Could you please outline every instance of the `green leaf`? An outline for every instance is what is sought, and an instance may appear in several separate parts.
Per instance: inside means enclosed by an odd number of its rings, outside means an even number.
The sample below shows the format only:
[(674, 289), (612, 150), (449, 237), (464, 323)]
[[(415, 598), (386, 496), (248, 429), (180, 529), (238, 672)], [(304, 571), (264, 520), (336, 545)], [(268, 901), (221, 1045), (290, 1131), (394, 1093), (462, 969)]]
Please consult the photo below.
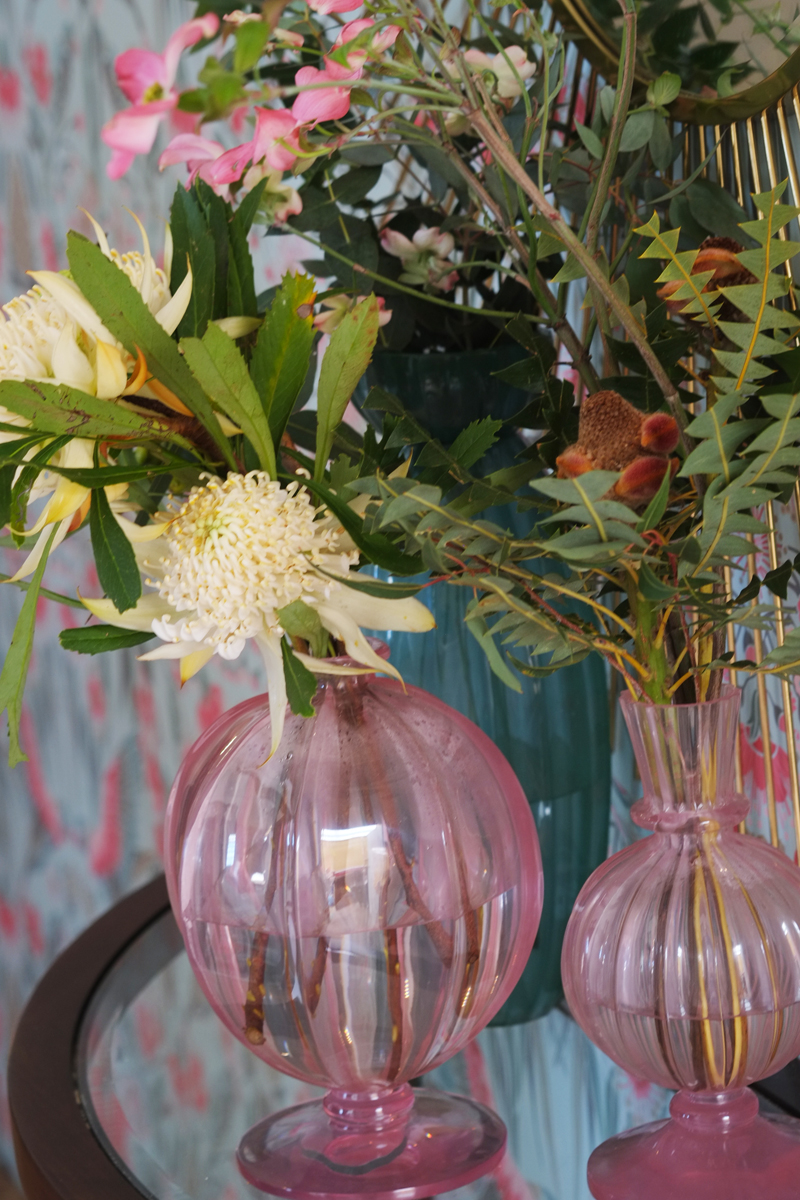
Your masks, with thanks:
[(215, 255), (214, 240), (194, 189), (188, 190), (178, 183), (171, 207), (170, 224), (173, 240), (173, 253), (170, 286), (173, 296), (187, 274), (187, 261), (191, 266), (193, 277), (192, 291), (187, 309), (176, 331), (177, 336), (202, 336), (213, 314), (215, 281)]
[(12, 486), (17, 468), (16, 463), (8, 463), (0, 468), (0, 529), (4, 528), (9, 522), (11, 514), (12, 492)]
[[(34, 422), (37, 428), (50, 435), (61, 434), (86, 438), (135, 438), (139, 439), (164, 438), (180, 441), (169, 427), (155, 417), (144, 417), (110, 401), (100, 399), (66, 385), (40, 382), (4, 380), (0, 384), (0, 405)], [(13, 443), (4, 443), (4, 449), (8, 449)]]
[(521, 683), (514, 675), (500, 652), (484, 617), (478, 613), (465, 617), (467, 627), (481, 647), (486, 655), (490, 668), (497, 677), (512, 690), (521, 694), (523, 690)]
[(290, 636), (304, 639), (309, 645), (309, 652), (316, 657), (325, 657), (328, 649), (329, 639), (328, 631), (323, 627), (317, 611), (299, 599), (276, 611), (282, 629)]
[(134, 357), (140, 348), (152, 373), (188, 406), (211, 436), (231, 469), (236, 471), (237, 465), (228, 442), (205, 394), (192, 375), (175, 342), (158, 323), (125, 273), (105, 257), (100, 249), (74, 230), (68, 233), (68, 258), (73, 278), (106, 326)]
[(90, 655), (135, 646), (150, 640), (155, 636), (153, 633), (122, 629), (114, 626), (100, 624), (78, 628), (64, 629), (59, 634), (59, 642), (64, 649)]
[(367, 575), (351, 572), (347, 576), (333, 575), (318, 566), (316, 570), (341, 582), (352, 589), (374, 597), (392, 599), (400, 599), (415, 596), (422, 588), (423, 584), (399, 583), (389, 582)]
[(104, 490), (100, 488), (92, 491), (90, 509), (90, 528), (92, 547), (100, 585), (121, 613), (135, 606), (142, 593), (142, 583), (133, 548), (112, 512)]
[(16, 623), (9, 648), (0, 675), (0, 713), (7, 711), (9, 742), (9, 765), (13, 767), (20, 763), (28, 760), (19, 743), (19, 727), (24, 689), (34, 638), (37, 602), (43, 576), (57, 527), (54, 525), (39, 563), (32, 577)]
[(274, 480), (277, 474), (276, 457), (268, 423), (257, 391), (250, 377), (243, 357), (234, 341), (215, 324), (210, 322), (202, 339), (183, 338), (180, 345), (192, 374), (206, 393), (243, 431), (255, 449), (262, 469)]
[(575, 126), (581, 141), (589, 153), (593, 157), (598, 160), (602, 159), (604, 151), (603, 143), (599, 137), (589, 128), (576, 120)]
[(251, 70), (258, 62), (270, 37), (270, 28), (266, 21), (247, 21), (237, 26), (235, 31), (234, 70), (241, 73)]
[(315, 677), (295, 655), (285, 639), (281, 639), (281, 647), (284, 665), (284, 674), (286, 685), (287, 699), (292, 712), (305, 717), (312, 717), (316, 714), (311, 702), (316, 691), (317, 682)]
[(268, 180), (263, 179), (245, 195), (234, 214), (231, 225), (237, 232), (246, 238), (257, 215), (263, 194)]
[(674, 599), (677, 590), (674, 585), (663, 583), (647, 565), (642, 563), (639, 569), (639, 589), (642, 595), (647, 599), (659, 602)]
[(330, 453), (335, 430), (341, 421), (352, 393), (371, 360), (379, 329), (379, 311), (377, 297), (373, 293), (358, 304), (348, 313), (334, 332), (323, 358), (318, 385), (318, 439), (316, 448), (314, 478), (321, 481)]
[(763, 583), (770, 591), (781, 599), (787, 601), (788, 585), (794, 570), (794, 566), (791, 560), (787, 560), (780, 566), (770, 571), (765, 575)]
[(380, 533), (367, 533), (364, 529), (362, 520), (347, 504), (343, 502), (320, 481), (306, 480), (304, 486), (325, 503), (326, 507), (337, 517), (360, 551), (372, 562), (393, 574), (400, 575), (414, 575), (419, 573), (421, 564), (419, 559), (403, 552), (385, 535)]
[(626, 120), (618, 149), (623, 153), (638, 150), (648, 142), (653, 132), (655, 114), (651, 110), (631, 114)]
[(250, 364), (250, 372), (268, 420), (274, 445), (278, 446), (308, 372), (315, 331), (313, 324), (313, 305), (316, 294), (316, 281), (305, 274), (286, 274), (260, 329)]
[(656, 107), (666, 107), (676, 99), (681, 89), (682, 83), (680, 75), (669, 72), (664, 72), (648, 86), (648, 98)]
[(663, 516), (667, 506), (671, 482), (671, 472), (666, 470), (658, 490), (648, 505), (641, 519), (636, 526), (636, 532), (643, 533), (655, 529)]
[(468, 469), (481, 459), (491, 446), (497, 442), (497, 436), (503, 425), (502, 421), (486, 417), (472, 422), (460, 432), (449, 448), (449, 454), (463, 469)]

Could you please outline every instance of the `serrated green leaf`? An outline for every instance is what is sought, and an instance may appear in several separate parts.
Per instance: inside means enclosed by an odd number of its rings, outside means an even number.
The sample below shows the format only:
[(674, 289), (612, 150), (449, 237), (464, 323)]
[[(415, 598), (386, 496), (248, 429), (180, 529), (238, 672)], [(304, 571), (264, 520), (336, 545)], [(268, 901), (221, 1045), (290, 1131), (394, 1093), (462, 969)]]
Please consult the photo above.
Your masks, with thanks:
[(551, 477), (543, 477), (532, 481), (530, 485), (533, 489), (562, 503), (582, 504), (585, 494), (591, 500), (599, 500), (615, 483), (619, 477), (619, 472), (603, 471), (591, 471), (580, 476), (580, 491), (574, 479), (562, 480)]
[(213, 237), (194, 189), (187, 189), (179, 182), (172, 202), (170, 224), (173, 241), (173, 251), (170, 287), (173, 296), (187, 274), (187, 263), (191, 265), (193, 284), (187, 309), (176, 331), (177, 336), (202, 336), (213, 314), (215, 283), (215, 253)]
[(316, 678), (294, 654), (285, 639), (281, 639), (281, 647), (283, 658), (287, 700), (292, 712), (305, 717), (314, 717), (315, 711), (311, 702), (316, 691), (317, 685)]
[[(68, 434), (75, 437), (92, 438), (135, 438), (143, 440), (168, 438), (179, 441), (169, 426), (155, 417), (144, 417), (114, 402), (100, 399), (66, 385), (41, 382), (4, 380), (0, 384), (0, 406), (27, 418), (48, 434)], [(11, 443), (4, 443), (4, 448), (8, 448)]]
[(268, 420), (273, 443), (279, 445), (288, 421), (307, 374), (314, 339), (313, 306), (316, 294), (316, 281), (306, 274), (286, 274), (273, 300), (259, 333), (250, 364), (250, 372)]
[(353, 308), (344, 318), (332, 335), (322, 362), (317, 391), (318, 431), (314, 475), (316, 481), (321, 481), (330, 454), (334, 433), (357, 384), (369, 364), (378, 335), (379, 323), (379, 311), (377, 297), (372, 293)]
[(362, 520), (347, 504), (343, 502), (321, 481), (307, 480), (303, 483), (313, 495), (317, 496), (338, 519), (357, 547), (370, 561), (396, 575), (414, 575), (419, 573), (420, 567), (419, 559), (403, 552), (385, 535), (378, 533), (368, 533), (364, 528)]
[(59, 642), (64, 649), (83, 654), (91, 655), (135, 646), (152, 639), (155, 635), (150, 632), (127, 630), (113, 626), (101, 624), (63, 630), (59, 634)]
[(112, 601), (118, 612), (122, 613), (135, 606), (142, 593), (142, 581), (132, 546), (112, 512), (104, 490), (100, 488), (92, 491), (89, 518), (92, 547), (100, 585)]
[(192, 373), (204, 391), (222, 411), (241, 428), (255, 449), (262, 469), (274, 480), (277, 476), (276, 457), (268, 423), (257, 391), (250, 377), (243, 357), (234, 341), (215, 324), (210, 322), (202, 339), (192, 338), (182, 339), (180, 345)]
[(0, 713), (7, 712), (9, 743), (9, 763), (11, 767), (28, 760), (19, 742), (19, 728), (24, 690), (33, 644), (36, 616), (37, 601), (45, 568), (57, 528), (54, 524), (40, 561), (32, 577), (15, 626), (0, 676)]
[(139, 348), (145, 354), (149, 370), (190, 409), (207, 430), (231, 469), (236, 470), (237, 464), (207, 397), (192, 375), (173, 340), (157, 322), (124, 272), (105, 257), (100, 249), (74, 230), (68, 233), (68, 258), (73, 278), (104, 324), (135, 358)]

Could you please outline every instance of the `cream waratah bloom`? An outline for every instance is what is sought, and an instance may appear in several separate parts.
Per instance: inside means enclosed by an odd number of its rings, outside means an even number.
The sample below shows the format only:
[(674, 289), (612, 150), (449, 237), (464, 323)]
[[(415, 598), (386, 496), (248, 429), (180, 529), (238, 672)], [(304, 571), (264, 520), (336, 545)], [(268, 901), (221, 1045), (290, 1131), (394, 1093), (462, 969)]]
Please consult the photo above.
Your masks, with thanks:
[[(179, 658), (184, 682), (216, 654), (227, 660), (239, 657), (248, 639), (255, 639), (266, 665), (272, 722), (272, 754), (280, 741), (286, 706), (280, 610), (298, 600), (315, 610), (323, 627), (344, 644), (349, 657), (371, 669), (398, 674), (372, 648), (359, 627), (426, 631), (435, 625), (430, 611), (416, 599), (373, 598), (340, 582), (359, 559), (335, 518), (326, 518), (298, 479), (284, 487), (259, 470), (245, 475), (233, 474), (193, 489), (179, 511), (160, 525), (140, 527), (122, 519), (121, 524), (132, 539), (146, 582), (157, 591), (144, 595), (135, 608), (120, 615), (109, 599), (84, 599), (85, 606), (100, 619), (117, 627), (153, 631), (165, 644), (141, 657), (146, 660)], [(311, 671), (322, 671), (325, 660), (294, 652)]]
[[(128, 372), (134, 368), (134, 360), (102, 323), (94, 309), (71, 279), (55, 271), (30, 272), (37, 286), (0, 308), (0, 380), (27, 380), (69, 385), (102, 399), (114, 399), (131, 390)], [(173, 297), (167, 282), (171, 256), (171, 237), (168, 230), (165, 252), (165, 271), (155, 267), (145, 231), (136, 217), (143, 239), (143, 250), (121, 254), (110, 248), (102, 228), (91, 217), (102, 252), (126, 274), (166, 333), (173, 333), (188, 306), (192, 284), (190, 271)], [(53, 493), (50, 500), (32, 528), (21, 532), (41, 534), (37, 543), (12, 580), (23, 579), (37, 568), (50, 532), (45, 526), (58, 523), (53, 549), (64, 539), (77, 513), (89, 502), (89, 490), (51, 472), (43, 471), (34, 485), (32, 500)], [(67, 468), (92, 467), (92, 442), (78, 438), (53, 455), (52, 465)], [(21, 434), (28, 422), (0, 406), (0, 423), (19, 425)], [(119, 498), (119, 486), (105, 489), (112, 500)], [(152, 398), (155, 394), (146, 385), (135, 390)], [(9, 440), (16, 435), (0, 431), (0, 440)]]

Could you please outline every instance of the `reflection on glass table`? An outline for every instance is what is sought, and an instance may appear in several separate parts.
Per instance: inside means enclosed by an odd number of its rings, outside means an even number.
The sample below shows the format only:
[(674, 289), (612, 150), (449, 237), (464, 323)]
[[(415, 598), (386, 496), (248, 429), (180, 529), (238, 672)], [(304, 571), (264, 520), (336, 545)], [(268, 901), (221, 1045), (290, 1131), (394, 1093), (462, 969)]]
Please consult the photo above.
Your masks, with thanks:
[[(265, 1066), (227, 1033), (203, 997), (189, 967), (168, 903), (163, 877), (119, 902), (69, 947), (44, 976), (22, 1015), (9, 1062), (9, 1094), (20, 1174), (27, 1200), (226, 1200), (257, 1200), (262, 1194), (245, 1183), (235, 1164), (235, 1149), (241, 1135), (255, 1120), (316, 1095), (313, 1090)], [(665, 1116), (670, 1093), (630, 1079), (590, 1043), (566, 1014), (554, 1009), (546, 1018), (520, 1026), (485, 1030), (467, 1049), (425, 1079), (425, 1084), (468, 1095), (496, 1110), (509, 1127), (509, 1154), (493, 1174), (462, 1190), (458, 1200), (589, 1200), (585, 1164), (594, 1147), (618, 1131)], [(763, 1107), (800, 1117), (800, 1063), (796, 1062), (758, 1086)]]
[[(207, 1003), (191, 971), (171, 912), (165, 912), (128, 947), (96, 990), (82, 1023), (77, 1058), (81, 1098), (96, 1137), (139, 1191), (158, 1200), (249, 1200), (262, 1195), (239, 1175), (234, 1152), (244, 1131), (267, 1115), (322, 1095), (322, 1091), (279, 1073), (258, 1060), (227, 1031)], [(477, 1199), (493, 1188), (490, 1179), (460, 1190), (458, 1195)]]

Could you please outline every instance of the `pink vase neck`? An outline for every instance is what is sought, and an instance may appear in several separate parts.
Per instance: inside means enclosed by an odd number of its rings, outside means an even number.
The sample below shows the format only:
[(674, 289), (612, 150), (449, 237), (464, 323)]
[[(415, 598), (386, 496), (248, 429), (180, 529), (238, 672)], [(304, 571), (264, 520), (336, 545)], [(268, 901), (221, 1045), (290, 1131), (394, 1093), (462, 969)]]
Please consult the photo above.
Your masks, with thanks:
[(750, 1124), (758, 1117), (759, 1107), (756, 1094), (747, 1088), (740, 1088), (728, 1092), (712, 1093), (694, 1093), (683, 1090), (677, 1092), (670, 1103), (670, 1114), (675, 1121), (697, 1133), (728, 1133)]
[(643, 798), (632, 808), (632, 817), (639, 826), (669, 833), (709, 824), (734, 825), (744, 818), (750, 803), (735, 789), (735, 760), (740, 694), (738, 689), (724, 685), (719, 699), (693, 704), (661, 705), (636, 702), (628, 695), (622, 697), (621, 704), (643, 785)]

